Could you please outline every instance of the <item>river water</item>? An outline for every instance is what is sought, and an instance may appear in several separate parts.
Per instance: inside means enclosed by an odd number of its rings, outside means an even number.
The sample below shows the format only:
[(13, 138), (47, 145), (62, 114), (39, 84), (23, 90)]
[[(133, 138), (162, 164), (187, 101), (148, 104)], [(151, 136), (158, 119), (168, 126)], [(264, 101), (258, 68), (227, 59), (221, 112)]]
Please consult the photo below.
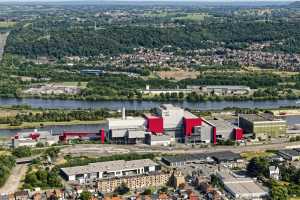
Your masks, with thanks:
[[(0, 98), (0, 105), (20, 105), (24, 104), (29, 105), (36, 108), (40, 107), (53, 109), (56, 108), (75, 109), (80, 108), (84, 109), (93, 108), (106, 108), (114, 110), (120, 109), (124, 107), (131, 110), (141, 110), (153, 108), (158, 107), (163, 102), (153, 101), (91, 101), (69, 100), (62, 100), (32, 99), (28, 98), (24, 99), (8, 98)], [(268, 100), (263, 101), (217, 101), (185, 102), (187, 101), (179, 102), (169, 102), (182, 107), (187, 108), (198, 110), (219, 110), (230, 107), (249, 108), (277, 108), (285, 106), (300, 106), (300, 104), (296, 104), (296, 100), (274, 100), (276, 101)]]

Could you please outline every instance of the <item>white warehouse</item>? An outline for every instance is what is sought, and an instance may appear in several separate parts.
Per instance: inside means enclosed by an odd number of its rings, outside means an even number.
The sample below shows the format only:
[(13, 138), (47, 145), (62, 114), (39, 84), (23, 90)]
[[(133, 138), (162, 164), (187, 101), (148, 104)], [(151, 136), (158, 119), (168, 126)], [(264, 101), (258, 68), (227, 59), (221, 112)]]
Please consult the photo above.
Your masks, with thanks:
[(68, 181), (78, 181), (83, 182), (91, 180), (95, 180), (105, 178), (121, 177), (123, 176), (143, 174), (160, 170), (159, 165), (153, 161), (149, 159), (143, 159), (139, 160), (135, 160), (129, 161), (122, 160), (103, 162), (91, 163), (87, 165), (83, 166), (69, 167), (65, 168), (61, 168), (61, 173), (64, 178)]

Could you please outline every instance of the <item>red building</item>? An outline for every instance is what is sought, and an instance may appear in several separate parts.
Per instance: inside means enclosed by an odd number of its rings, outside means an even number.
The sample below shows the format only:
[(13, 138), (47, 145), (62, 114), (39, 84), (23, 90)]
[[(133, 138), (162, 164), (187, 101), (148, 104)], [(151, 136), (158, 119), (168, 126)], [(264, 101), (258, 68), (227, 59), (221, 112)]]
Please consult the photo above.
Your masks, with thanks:
[(191, 136), (193, 132), (193, 128), (196, 126), (201, 126), (202, 124), (202, 119), (196, 116), (189, 112), (185, 111), (183, 121), (184, 135), (187, 136)]
[(150, 115), (145, 115), (145, 116), (147, 120), (147, 131), (153, 133), (157, 134), (158, 133), (163, 133), (164, 131), (163, 122), (163, 118), (161, 117)]
[(105, 133), (103, 129), (99, 132), (86, 132), (64, 131), (62, 135), (60, 136), (60, 140), (62, 141), (66, 141), (74, 139), (87, 140), (101, 140), (102, 143), (104, 143), (105, 139)]

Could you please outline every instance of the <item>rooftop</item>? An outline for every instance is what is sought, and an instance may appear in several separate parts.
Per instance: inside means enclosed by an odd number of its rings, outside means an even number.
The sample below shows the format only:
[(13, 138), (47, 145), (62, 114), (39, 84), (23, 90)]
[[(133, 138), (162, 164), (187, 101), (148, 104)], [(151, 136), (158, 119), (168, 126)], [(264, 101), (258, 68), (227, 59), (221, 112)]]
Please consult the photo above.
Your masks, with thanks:
[(285, 149), (283, 150), (279, 150), (279, 154), (280, 153), (290, 156), (300, 156), (300, 151), (299, 151), (296, 149)]
[(229, 122), (221, 119), (218, 119), (214, 120), (209, 120), (208, 122), (217, 128), (217, 130), (222, 130), (233, 129), (235, 126)]
[(270, 121), (280, 121), (285, 122), (285, 120), (273, 118), (275, 117), (270, 114), (240, 114), (239, 117), (241, 117), (249, 121), (254, 122)]
[(101, 172), (108, 171), (106, 172), (122, 171), (131, 170), (148, 166), (154, 166), (158, 164), (149, 159), (142, 159), (140, 160), (136, 160), (128, 161), (122, 160), (103, 162), (91, 163), (87, 165), (81, 166), (72, 167), (62, 168), (61, 169), (66, 175), (71, 176), (71, 175), (84, 174), (96, 172)]
[(184, 111), (184, 118), (193, 119), (199, 118), (199, 117), (188, 111)]
[(171, 163), (178, 162), (187, 162), (195, 160), (205, 160), (208, 158), (212, 158), (219, 162), (226, 161), (232, 161), (236, 160), (241, 159), (241, 156), (239, 154), (231, 152), (232, 151), (222, 151), (220, 152), (207, 153), (195, 154), (185, 154), (173, 156), (166, 156), (162, 158), (165, 160), (166, 160)]

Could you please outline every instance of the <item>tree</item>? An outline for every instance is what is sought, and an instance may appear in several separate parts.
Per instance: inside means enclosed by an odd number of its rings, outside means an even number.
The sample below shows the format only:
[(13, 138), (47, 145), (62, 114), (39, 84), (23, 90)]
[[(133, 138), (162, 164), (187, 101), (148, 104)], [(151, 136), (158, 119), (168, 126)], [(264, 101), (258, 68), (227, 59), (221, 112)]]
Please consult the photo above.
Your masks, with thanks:
[(115, 193), (120, 194), (118, 195), (123, 195), (129, 192), (130, 190), (127, 185), (123, 182), (120, 186), (115, 189)]
[(22, 146), (24, 147), (19, 147), (14, 149), (12, 153), (13, 155), (19, 158), (26, 157), (28, 157), (32, 155), (31, 149), (30, 147)]
[(147, 190), (146, 188), (142, 194), (145, 195), (151, 195), (152, 193), (151, 189), (147, 188)]
[(89, 200), (93, 197), (92, 196), (91, 192), (87, 191), (83, 191), (80, 195), (80, 199), (83, 200)]
[(271, 187), (270, 194), (272, 200), (287, 200), (289, 196), (288, 194), (288, 190), (286, 186), (283, 186), (274, 181), (271, 183)]
[(255, 157), (250, 160), (248, 165), (247, 168), (247, 172), (250, 176), (254, 177), (263, 176), (268, 177), (268, 172), (269, 164), (266, 158), (260, 157)]

